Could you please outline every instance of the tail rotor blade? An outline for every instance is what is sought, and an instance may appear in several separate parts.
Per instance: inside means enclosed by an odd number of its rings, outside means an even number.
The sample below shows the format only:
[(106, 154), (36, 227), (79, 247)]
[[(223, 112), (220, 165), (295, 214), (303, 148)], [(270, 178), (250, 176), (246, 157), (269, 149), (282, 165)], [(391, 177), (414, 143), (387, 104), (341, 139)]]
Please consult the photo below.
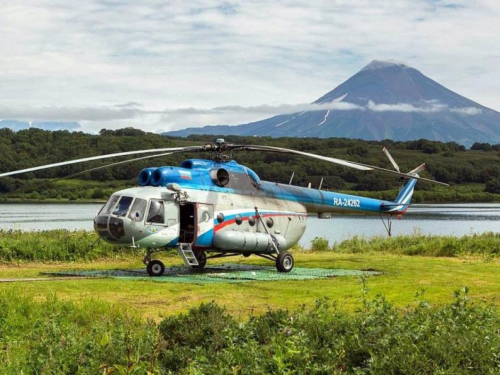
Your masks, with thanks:
[(398, 165), (389, 152), (386, 147), (383, 147), (383, 151), (384, 153), (388, 158), (391, 163), (397, 172), (400, 172), (400, 169)]
[(409, 172), (408, 174), (418, 174), (424, 170), (425, 168), (425, 163), (424, 163), (420, 165), (414, 169)]

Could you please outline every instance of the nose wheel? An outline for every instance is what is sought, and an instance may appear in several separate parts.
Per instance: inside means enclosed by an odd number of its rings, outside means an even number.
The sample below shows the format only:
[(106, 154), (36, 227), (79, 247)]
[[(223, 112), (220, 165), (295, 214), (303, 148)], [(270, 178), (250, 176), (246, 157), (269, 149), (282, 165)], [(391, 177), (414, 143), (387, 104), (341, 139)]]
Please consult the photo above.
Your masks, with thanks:
[(159, 260), (151, 260), (147, 265), (147, 271), (150, 276), (155, 277), (162, 276), (165, 270), (165, 267), (163, 263)]
[(294, 260), (292, 254), (286, 251), (279, 253), (276, 259), (276, 267), (279, 272), (289, 273), (293, 268), (294, 266)]

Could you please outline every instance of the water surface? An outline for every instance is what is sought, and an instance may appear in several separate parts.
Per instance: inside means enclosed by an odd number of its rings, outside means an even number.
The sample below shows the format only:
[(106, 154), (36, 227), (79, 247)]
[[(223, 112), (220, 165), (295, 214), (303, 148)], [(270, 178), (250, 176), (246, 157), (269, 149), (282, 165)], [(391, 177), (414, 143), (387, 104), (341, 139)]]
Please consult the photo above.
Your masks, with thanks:
[[(393, 235), (399, 235), (415, 233), (460, 236), (475, 233), (481, 233), (491, 231), (495, 232), (500, 231), (500, 204), (450, 204), (428, 205), (412, 205), (402, 220), (393, 219), (392, 230)], [(7, 230), (19, 230), (28, 231), (60, 229), (75, 230), (93, 230), (93, 219), (103, 204), (66, 203), (62, 204), (44, 203), (14, 203), (12, 204), (0, 204), (0, 229)], [(386, 236), (387, 233), (379, 216), (347, 215), (335, 215), (330, 219), (321, 220), (311, 216), (308, 220), (306, 232), (300, 242), (304, 246), (308, 247), (315, 237), (323, 237), (328, 239), (331, 243), (351, 238), (355, 236), (363, 236), (367, 238), (375, 236)]]

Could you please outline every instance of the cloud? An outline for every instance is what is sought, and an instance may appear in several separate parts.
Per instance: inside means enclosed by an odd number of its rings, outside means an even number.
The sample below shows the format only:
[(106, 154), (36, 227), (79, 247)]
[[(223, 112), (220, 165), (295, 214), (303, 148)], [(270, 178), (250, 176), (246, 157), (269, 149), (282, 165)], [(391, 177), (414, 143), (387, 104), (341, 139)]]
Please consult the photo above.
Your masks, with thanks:
[(415, 106), (407, 103), (391, 104), (376, 103), (370, 100), (366, 105), (359, 105), (347, 102), (337, 102), (288, 105), (289, 104), (251, 106), (247, 107), (233, 105), (210, 108), (168, 108), (159, 110), (146, 108), (140, 103), (126, 103), (95, 107), (27, 107), (16, 108), (0, 104), (0, 119), (12, 119), (30, 121), (73, 121), (81, 123), (84, 131), (97, 132), (103, 128), (113, 128), (134, 127), (150, 131), (161, 131), (208, 125), (233, 125), (260, 120), (276, 115), (282, 115), (318, 111), (361, 111), (419, 113), (432, 113), (446, 111), (466, 116), (474, 116), (482, 113), (482, 109), (474, 107), (450, 108), (435, 100), (423, 102), (421, 106)]
[(24, 107), (16, 107), (0, 105), (0, 119), (15, 119), (31, 121), (101, 121), (131, 119), (136, 118), (142, 115), (147, 114), (147, 112), (138, 110), (130, 106), (124, 107), (107, 107), (103, 106), (97, 107), (32, 107), (28, 106)]
[(370, 100), (366, 107), (370, 110), (376, 112), (399, 112), (410, 113), (414, 112), (427, 113), (432, 113), (442, 111), (447, 109), (447, 106), (436, 101), (430, 101), (426, 102), (421, 106), (415, 106), (411, 104), (404, 103), (392, 104), (377, 104)]
[[(424, 0), (404, 0), (393, 2), (379, 0), (341, 1), (268, 1), (260, 0), (219, 2), (214, 0), (173, 1), (145, 0), (67, 2), (60, 0), (26, 0), (2, 4), (0, 15), (0, 95), (4, 112), (10, 107), (10, 114), (49, 116), (66, 119), (81, 116), (88, 126), (132, 124), (154, 130), (158, 127), (173, 128), (187, 122), (191, 125), (234, 123), (259, 119), (257, 115), (272, 114), (283, 103), (307, 103), (329, 91), (374, 59), (394, 59), (404, 61), (449, 88), (484, 105), (500, 110), (499, 82), (491, 77), (500, 76), (500, 35), (497, 31), (500, 20), (500, 3), (486, 0), (471, 1), (459, 0), (428, 1)], [(422, 110), (402, 107), (388, 109), (378, 102), (371, 110)], [(284, 107), (278, 113), (293, 111), (299, 106)], [(364, 110), (360, 108), (337, 107), (331, 110)], [(471, 110), (456, 109), (457, 113), (472, 115)], [(235, 116), (239, 106), (240, 120)]]
[(465, 115), (477, 115), (482, 113), (482, 109), (474, 107), (466, 107), (462, 108), (453, 108), (449, 111)]

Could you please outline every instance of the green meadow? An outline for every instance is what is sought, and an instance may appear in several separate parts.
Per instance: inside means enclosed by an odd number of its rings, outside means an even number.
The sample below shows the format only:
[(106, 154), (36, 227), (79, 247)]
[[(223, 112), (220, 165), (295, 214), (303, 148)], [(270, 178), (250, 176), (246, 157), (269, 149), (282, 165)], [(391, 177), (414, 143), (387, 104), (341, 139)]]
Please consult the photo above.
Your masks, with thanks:
[[(317, 280), (198, 284), (112, 279), (52, 279), (39, 273), (79, 269), (125, 269), (142, 267), (140, 250), (118, 249), (96, 240), (96, 235), (85, 232), (50, 231), (32, 233), (0, 232), (0, 278), (10, 281), (0, 283), (0, 367), (2, 373), (201, 373), (249, 373), (494, 373), (500, 371), (500, 342), (498, 332), (500, 324), (500, 235), (490, 233), (459, 238), (419, 235), (369, 239), (357, 238), (330, 245), (325, 239), (315, 239), (309, 249), (294, 248), (295, 266), (382, 271), (383, 275), (368, 277), (340, 277)], [(181, 258), (172, 252), (158, 256), (169, 266), (182, 264)], [(256, 257), (229, 259), (233, 262), (269, 265), (266, 261)]]

